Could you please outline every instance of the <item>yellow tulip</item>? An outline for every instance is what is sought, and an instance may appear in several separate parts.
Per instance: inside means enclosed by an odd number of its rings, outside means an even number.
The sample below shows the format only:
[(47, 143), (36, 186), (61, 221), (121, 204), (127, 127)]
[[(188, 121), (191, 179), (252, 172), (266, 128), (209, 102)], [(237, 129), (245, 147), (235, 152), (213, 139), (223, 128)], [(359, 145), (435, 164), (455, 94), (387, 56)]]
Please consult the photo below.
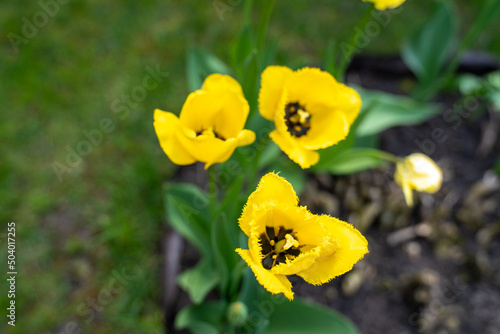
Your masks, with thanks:
[(249, 113), (249, 106), (243, 94), (241, 87), (237, 81), (230, 76), (218, 74), (212, 74), (206, 78), (201, 89), (190, 94), (184, 104), (179, 117), (172, 113), (156, 109), (154, 113), (154, 127), (162, 148), (172, 162), (178, 165), (187, 165), (199, 161), (205, 163), (205, 169), (215, 163), (220, 163), (226, 161), (238, 146), (248, 145), (254, 142), (255, 136), (253, 131), (243, 129)]
[(238, 254), (244, 259), (254, 273), (259, 283), (270, 292), (274, 294), (283, 293), (289, 300), (293, 299), (292, 286), (286, 275), (299, 275), (309, 284), (320, 285), (352, 269), (353, 265), (368, 252), (366, 239), (351, 225), (338, 219), (325, 215), (315, 215), (309, 212), (306, 207), (298, 206), (298, 199), (291, 185), (283, 178), (273, 173), (269, 173), (262, 178), (256, 190), (250, 195), (239, 220), (240, 227), (248, 237), (248, 249), (237, 249)]
[(374, 3), (376, 9), (381, 10), (385, 10), (389, 8), (396, 8), (398, 7), (406, 1), (407, 0), (362, 0), (365, 1), (369, 1)]
[(275, 124), (275, 129), (270, 134), (271, 139), (295, 162), (303, 168), (307, 168), (317, 163), (320, 157), (316, 150), (326, 148), (335, 144), (347, 137), (351, 125), (359, 113), (361, 106), (361, 99), (355, 90), (337, 82), (330, 74), (315, 68), (305, 68), (295, 71), (283, 66), (268, 66), (262, 74), (259, 98), (259, 107), (261, 115)]
[(400, 160), (396, 165), (396, 169), (394, 177), (396, 182), (401, 186), (408, 206), (413, 206), (413, 190), (420, 192), (433, 193), (437, 192), (441, 187), (443, 177), (442, 175), (442, 171), (431, 158), (421, 153), (416, 153), (410, 155), (405, 158)]

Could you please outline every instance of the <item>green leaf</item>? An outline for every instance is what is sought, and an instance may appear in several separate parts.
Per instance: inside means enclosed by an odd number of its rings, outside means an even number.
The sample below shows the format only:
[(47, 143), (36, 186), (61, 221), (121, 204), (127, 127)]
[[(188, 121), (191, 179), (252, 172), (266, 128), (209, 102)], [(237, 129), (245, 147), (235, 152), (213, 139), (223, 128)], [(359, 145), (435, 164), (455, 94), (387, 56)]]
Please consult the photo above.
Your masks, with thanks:
[(336, 55), (336, 44), (334, 40), (330, 39), (327, 44), (326, 52), (325, 67), (326, 71), (335, 76), (338, 70), (338, 69), (335, 63)]
[[(497, 20), (498, 20), (498, 16), (500, 12), (500, 1), (496, 0), (483, 0), (483, 3), (481, 11), (477, 17), (474, 23), (473, 29), (479, 33), (484, 31), (487, 27)], [(473, 37), (478, 37), (476, 34), (473, 34)], [(473, 40), (476, 40), (476, 38), (473, 38)]]
[(205, 257), (193, 268), (186, 270), (178, 277), (178, 285), (188, 293), (193, 303), (197, 304), (201, 303), (209, 292), (216, 286), (220, 279), (218, 272), (215, 269), (208, 257)]
[(217, 301), (215, 302), (207, 302), (199, 305), (195, 305), (186, 307), (180, 311), (175, 320), (175, 325), (176, 329), (190, 329), (191, 332), (195, 334), (216, 334), (220, 333), (219, 328), (221, 328), (226, 309), (226, 303), (223, 301)]
[(230, 74), (231, 71), (227, 65), (213, 54), (203, 49), (192, 46), (193, 47), (188, 48), (186, 64), (187, 64), (186, 72), (189, 89), (190, 91), (194, 91), (200, 89), (204, 80), (208, 75), (213, 73)]
[(297, 195), (300, 195), (305, 188), (306, 180), (307, 175), (301, 167), (283, 155), (281, 155), (274, 163), (270, 165), (269, 170), (272, 171), (279, 172), (280, 176), (285, 178), (287, 181), (291, 183)]
[(241, 31), (232, 46), (230, 52), (231, 58), (231, 62), (236, 70), (240, 78), (243, 74), (243, 69), (248, 63), (250, 59), (255, 52), (255, 43), (253, 33), (250, 26), (246, 25)]
[(308, 303), (298, 298), (291, 302), (285, 302), (282, 304), (275, 305), (274, 311), (271, 315), (269, 325), (264, 332), (266, 334), (301, 334), (305, 333), (324, 334), (357, 334), (359, 333), (352, 322), (339, 313), (325, 307)]
[(415, 31), (403, 45), (402, 50), (402, 56), (405, 63), (422, 82), (429, 82), (437, 77), (450, 54), (457, 39), (457, 29), (456, 16), (451, 5), (448, 1), (442, 1), (437, 4), (437, 8), (433, 16), (426, 21), (424, 25)]
[(246, 174), (242, 173), (230, 179), (230, 184), (229, 188), (225, 194), (222, 202), (220, 206), (219, 212), (223, 212), (229, 220), (237, 221), (241, 213), (241, 211), (246, 200), (242, 198), (242, 189), (245, 179), (245, 175)]
[(221, 281), (221, 291), (223, 294), (228, 292), (231, 274), (232, 271), (236, 266), (239, 261), (239, 257), (235, 251), (238, 243), (238, 233), (235, 231), (239, 229), (236, 219), (235, 221), (229, 221), (224, 213), (221, 213), (212, 223), (211, 241), (212, 249), (212, 254), (215, 262), (216, 268), (220, 275)]
[(173, 183), (167, 183), (164, 187), (164, 199), (166, 214), (166, 220), (175, 230), (196, 247), (203, 254), (210, 254), (210, 223), (205, 217), (210, 217), (209, 212), (209, 201), (205, 193), (200, 189), (194, 185), (181, 183), (177, 184)]
[(283, 301), (285, 297), (281, 294), (272, 296), (259, 284), (253, 271), (247, 266), (244, 270), (242, 283), (239, 294), (238, 300), (247, 306), (249, 315), (258, 315), (258, 321), (252, 321), (243, 326), (246, 333), (261, 334), (269, 324), (269, 320), (268, 318), (274, 310), (274, 304), (278, 301)]
[(364, 105), (369, 106), (369, 108), (363, 108), (360, 122), (355, 131), (357, 136), (367, 136), (377, 134), (393, 126), (411, 125), (420, 123), (439, 113), (439, 108), (435, 105), (429, 103), (417, 102), (410, 98), (395, 96), (390, 94), (365, 90), (357, 88), (358, 93), (360, 94)]
[(376, 168), (384, 165), (385, 161), (383, 158), (384, 152), (375, 149), (363, 148), (353, 148), (341, 152), (327, 163), (317, 164), (314, 168), (315, 171), (325, 171), (329, 173), (339, 175), (356, 173), (367, 169)]
[(470, 74), (464, 74), (458, 78), (459, 89), (461, 94), (464, 95), (469, 95), (474, 94), (480, 90), (484, 87), (484, 82), (483, 84), (482, 79), (474, 75)]
[(274, 142), (270, 142), (264, 149), (260, 157), (258, 164), (259, 169), (260, 169), (264, 168), (273, 163), (280, 158), (281, 150)]

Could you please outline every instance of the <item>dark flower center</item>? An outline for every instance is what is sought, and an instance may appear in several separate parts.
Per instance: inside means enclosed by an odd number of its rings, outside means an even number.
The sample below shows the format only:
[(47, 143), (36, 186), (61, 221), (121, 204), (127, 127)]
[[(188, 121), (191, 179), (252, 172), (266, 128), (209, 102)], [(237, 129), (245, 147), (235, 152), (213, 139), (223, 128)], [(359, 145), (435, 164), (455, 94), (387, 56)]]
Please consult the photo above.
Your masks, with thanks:
[(262, 233), (260, 236), (260, 241), (262, 248), (261, 252), (264, 257), (262, 261), (262, 264), (265, 269), (271, 269), (272, 267), (281, 263), (286, 263), (286, 258), (292, 259), (299, 255), (301, 252), (299, 248), (297, 239), (293, 235), (293, 229), (287, 229), (283, 226), (280, 226), (276, 236), (274, 227), (266, 226), (266, 233)]
[(223, 140), (227, 140), (217, 132), (215, 130), (211, 129), (206, 129), (204, 130), (198, 131), (196, 132), (196, 136), (199, 136), (203, 134), (209, 134), (213, 133), (214, 137)]
[(297, 102), (292, 103), (288, 103), (285, 107), (285, 122), (288, 131), (291, 135), (296, 137), (300, 137), (304, 135), (309, 131), (310, 127), (310, 123), (311, 115), (306, 111), (304, 107)]

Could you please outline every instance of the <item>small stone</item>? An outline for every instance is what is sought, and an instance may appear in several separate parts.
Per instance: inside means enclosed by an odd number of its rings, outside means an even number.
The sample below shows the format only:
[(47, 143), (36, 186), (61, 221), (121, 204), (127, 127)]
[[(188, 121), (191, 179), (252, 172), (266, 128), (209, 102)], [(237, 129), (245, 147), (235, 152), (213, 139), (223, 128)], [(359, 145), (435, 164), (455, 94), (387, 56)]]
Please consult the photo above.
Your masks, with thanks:
[(342, 291), (345, 296), (352, 296), (358, 292), (362, 285), (364, 281), (364, 274), (362, 270), (358, 269), (355, 269), (346, 275), (342, 281), (341, 286)]
[(328, 287), (325, 292), (325, 294), (326, 298), (330, 300), (334, 300), (334, 299), (338, 298), (338, 290), (333, 287)]
[(363, 208), (360, 215), (358, 223), (358, 228), (362, 233), (368, 230), (369, 227), (373, 224), (375, 220), (379, 215), (382, 210), (382, 205), (378, 202), (372, 202)]
[(422, 253), (422, 249), (421, 245), (417, 242), (415, 241), (411, 241), (413, 242), (408, 242), (405, 247), (405, 250), (410, 257), (416, 258), (420, 257), (421, 253)]

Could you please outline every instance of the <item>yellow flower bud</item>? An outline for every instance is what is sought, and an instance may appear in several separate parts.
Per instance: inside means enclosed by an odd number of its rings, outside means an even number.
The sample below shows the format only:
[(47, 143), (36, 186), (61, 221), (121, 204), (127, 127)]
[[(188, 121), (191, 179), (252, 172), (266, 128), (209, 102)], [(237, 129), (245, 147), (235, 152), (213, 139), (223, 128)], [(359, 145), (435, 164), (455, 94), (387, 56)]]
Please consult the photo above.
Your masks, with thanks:
[(220, 74), (211, 74), (205, 80), (201, 89), (190, 94), (183, 106), (179, 117), (172, 113), (156, 109), (154, 113), (154, 127), (162, 148), (171, 161), (178, 165), (188, 165), (199, 161), (205, 163), (205, 169), (216, 163), (221, 163), (227, 161), (237, 147), (252, 144), (255, 139), (255, 132), (243, 129), (249, 113), (249, 106), (243, 94), (242, 88), (236, 80), (229, 76)]
[(415, 190), (419, 192), (434, 193), (438, 191), (441, 187), (442, 181), (442, 171), (431, 158), (421, 153), (416, 153), (408, 156), (397, 163), (394, 177), (396, 182), (402, 189), (408, 206), (413, 206), (413, 196), (412, 191)]

